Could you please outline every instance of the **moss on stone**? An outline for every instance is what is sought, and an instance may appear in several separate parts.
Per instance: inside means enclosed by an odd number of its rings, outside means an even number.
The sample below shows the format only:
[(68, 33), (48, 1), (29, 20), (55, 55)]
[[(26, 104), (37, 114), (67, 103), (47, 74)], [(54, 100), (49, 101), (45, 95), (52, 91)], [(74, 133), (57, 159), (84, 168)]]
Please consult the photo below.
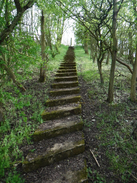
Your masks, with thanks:
[(41, 167), (43, 167), (67, 158), (70, 157), (77, 155), (83, 152), (84, 152), (85, 148), (85, 144), (84, 139), (73, 144), (66, 144), (61, 148), (54, 148), (50, 150), (48, 151), (50, 152), (46, 152), (41, 155), (37, 155), (37, 156), (33, 153), (31, 153), (27, 156), (22, 165), (23, 165), (23, 170), (26, 172), (30, 172), (37, 169)]
[(66, 95), (75, 94), (79, 94), (80, 93), (80, 89), (79, 88), (71, 89), (71, 88), (67, 90), (62, 90), (64, 89), (60, 90), (50, 91), (49, 94), (51, 96), (57, 96)]
[(64, 124), (62, 125), (56, 126), (58, 127), (52, 127), (54, 128), (44, 130), (40, 129), (38, 129), (34, 132), (33, 137), (34, 141), (40, 141), (40, 140), (52, 138), (57, 136), (60, 135), (68, 133), (71, 133), (77, 131), (82, 130), (83, 126), (83, 121), (78, 122), (70, 123), (70, 125), (68, 125), (69, 123), (65, 125)]
[(65, 98), (52, 100), (47, 100), (46, 102), (46, 106), (53, 107), (51, 106), (55, 106), (64, 105), (70, 103), (74, 103), (80, 101), (81, 97), (82, 96), (75, 96), (73, 97), (66, 98), (68, 97)]
[(58, 83), (54, 83), (50, 86), (53, 88), (57, 89), (66, 88), (77, 87), (78, 85), (78, 81), (73, 81), (75, 82), (71, 82), (67, 83), (66, 82)]
[(67, 72), (63, 73), (58, 73), (57, 72), (56, 77), (60, 76), (58, 77), (67, 76), (77, 76), (77, 73), (75, 72)]
[(74, 173), (76, 177), (76, 181), (72, 182), (75, 183), (88, 183), (88, 177), (87, 172), (87, 168), (86, 159), (84, 162), (85, 165), (83, 169), (78, 171), (74, 171)]
[(67, 69), (60, 69), (56, 72), (60, 73), (73, 72), (75, 72), (76, 74), (77, 70), (75, 69), (71, 69), (65, 68)]
[(54, 81), (58, 82), (65, 81), (78, 81), (78, 77), (76, 76), (68, 77), (70, 76), (66, 77), (55, 77)]
[(43, 112), (41, 115), (43, 120), (48, 120), (57, 119), (70, 115), (76, 114), (80, 114), (81, 112), (81, 104), (80, 104), (76, 107), (67, 107), (69, 108), (66, 107), (65, 109), (53, 111), (50, 112), (44, 111)]

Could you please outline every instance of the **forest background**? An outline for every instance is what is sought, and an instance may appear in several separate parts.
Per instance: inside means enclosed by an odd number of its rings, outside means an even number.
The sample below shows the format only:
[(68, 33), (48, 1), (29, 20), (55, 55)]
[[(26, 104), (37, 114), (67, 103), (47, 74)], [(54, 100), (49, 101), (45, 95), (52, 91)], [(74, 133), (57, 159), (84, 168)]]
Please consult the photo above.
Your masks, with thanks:
[[(32, 95), (27, 93), (27, 86), (25, 86), (25, 82), (32, 79), (36, 75), (38, 81), (42, 84), (48, 80), (53, 75), (53, 71), (57, 69), (59, 62), (65, 53), (60, 53), (62, 36), (65, 30), (65, 21), (70, 18), (75, 20), (74, 30), (76, 39), (76, 45), (82, 45), (86, 55), (90, 54), (91, 62), (97, 63), (97, 66), (101, 85), (104, 85), (103, 67), (105, 62), (110, 69), (110, 73), (108, 77), (107, 103), (115, 102), (114, 97), (114, 84), (116, 61), (120, 64), (122, 68), (126, 68), (127, 75), (130, 75), (131, 80), (129, 96), (128, 97), (132, 102), (136, 102), (136, 86), (137, 64), (137, 4), (136, 0), (74, 0), (68, 0), (56, 1), (52, 0), (48, 1), (34, 0), (2, 0), (0, 3), (0, 120), (1, 124), (0, 129), (1, 142), (0, 167), (0, 176), (5, 178), (2, 180), (9, 182), (11, 175), (13, 179), (19, 179), (18, 174), (12, 172), (16, 169), (14, 166), (13, 171), (7, 171), (8, 177), (5, 176), (5, 171), (13, 165), (21, 154), (18, 147), (24, 139), (29, 140), (28, 134), (36, 128), (36, 124), (32, 124), (30, 120), (28, 124), (28, 119), (22, 109), (26, 107), (32, 107), (31, 104)], [(35, 111), (31, 119), (34, 119), (42, 123), (40, 116)], [(14, 123), (14, 118), (18, 116), (15, 111), (20, 110), (18, 122)], [(43, 106), (38, 106), (41, 111)], [(12, 157), (8, 156), (12, 151)], [(57, 58), (58, 62), (53, 63)]]

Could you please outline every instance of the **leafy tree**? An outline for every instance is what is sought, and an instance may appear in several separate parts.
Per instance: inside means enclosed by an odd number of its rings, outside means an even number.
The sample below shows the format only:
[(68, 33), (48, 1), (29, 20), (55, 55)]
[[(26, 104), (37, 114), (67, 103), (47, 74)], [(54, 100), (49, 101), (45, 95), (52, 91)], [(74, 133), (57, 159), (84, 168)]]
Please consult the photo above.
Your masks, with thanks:
[(25, 91), (25, 89), (21, 84), (16, 78), (14, 73), (10, 67), (9, 67), (11, 60), (10, 52), (11, 53), (16, 53), (14, 52), (16, 51), (12, 52), (14, 47), (16, 46), (12, 47), (8, 46), (11, 44), (15, 44), (13, 42), (15, 36), (14, 36), (13, 32), (15, 28), (21, 19), (21, 18), (26, 10), (27, 10), (31, 7), (32, 7), (35, 1), (34, 0), (30, 0), (23, 3), (19, 3), (21, 2), (18, 0), (14, 0), (14, 3), (13, 1), (5, 0), (7, 1), (2, 1), (0, 5), (0, 15), (1, 13), (0, 22), (0, 54), (1, 52), (0, 62), (2, 75), (6, 74), (4, 72), (6, 71), (9, 76), (13, 81), (21, 90)]
[(83, 47), (85, 51), (85, 54), (88, 54), (89, 38), (89, 34), (87, 29), (84, 29), (86, 28), (77, 23), (75, 27), (75, 31), (76, 41), (77, 44), (82, 44)]
[[(70, 0), (69, 2), (65, 0), (61, 1), (57, 1), (62, 4), (62, 10), (67, 13), (70, 17), (74, 19), (88, 30), (91, 37), (96, 40), (97, 45), (98, 49), (98, 59), (97, 57), (98, 68), (100, 75), (100, 79), (103, 84), (102, 69), (102, 63), (105, 57), (106, 52), (107, 53), (111, 53), (112, 61), (111, 71), (110, 78), (108, 94), (108, 102), (112, 102), (113, 100), (113, 90), (115, 71), (115, 64), (116, 62), (114, 60), (118, 61), (121, 64), (127, 67), (132, 74), (133, 72), (130, 66), (121, 59), (121, 58), (117, 57), (117, 48), (116, 33), (113, 32), (115, 31), (116, 32), (116, 25), (118, 26), (119, 25), (117, 19), (118, 14), (119, 12), (121, 21), (122, 21), (123, 25), (125, 25), (124, 19), (121, 15), (123, 12), (123, 8), (124, 8), (128, 11), (124, 11), (128, 14), (133, 11), (130, 9), (128, 9), (128, 4), (129, 6), (130, 2), (124, 2), (123, 0), (117, 1), (118, 2), (108, 0), (104, 1), (103, 0), (97, 1), (98, 0), (86, 1), (82, 0), (76, 1)], [(129, 38), (128, 42), (128, 46), (124, 49), (126, 49), (133, 43)], [(114, 10), (114, 6), (118, 8), (116, 12)], [(131, 47), (131, 54), (133, 53), (133, 49)], [(122, 41), (120, 38), (117, 42)], [(122, 9), (122, 13), (120, 14), (120, 13), (121, 8)], [(124, 41), (123, 44), (122, 48), (124, 48)], [(130, 57), (131, 62), (132, 62), (132, 58)], [(126, 40), (125, 42), (127, 42), (127, 38)], [(121, 52), (123, 52), (122, 50), (121, 48)], [(120, 46), (119, 42), (118, 45)], [(134, 37), (133, 35), (132, 38)]]
[[(13, 2), (6, 0), (6, 2), (4, 1), (1, 2), (1, 8), (0, 6), (1, 13), (0, 11), (1, 15), (1, 22), (0, 20), (1, 25), (0, 32), (1, 30), (0, 37), (0, 45), (4, 42), (7, 37), (8, 39), (8, 37), (13, 31), (15, 27), (19, 22), (24, 12), (31, 7), (32, 7), (36, 0), (28, 0), (27, 2), (23, 3), (19, 3), (21, 2), (18, 0), (14, 0), (14, 5)], [(17, 12), (16, 14), (13, 12)], [(3, 9), (4, 11), (4, 12), (2, 11)], [(23, 6), (21, 5), (23, 4)], [(5, 5), (5, 9), (4, 7)]]

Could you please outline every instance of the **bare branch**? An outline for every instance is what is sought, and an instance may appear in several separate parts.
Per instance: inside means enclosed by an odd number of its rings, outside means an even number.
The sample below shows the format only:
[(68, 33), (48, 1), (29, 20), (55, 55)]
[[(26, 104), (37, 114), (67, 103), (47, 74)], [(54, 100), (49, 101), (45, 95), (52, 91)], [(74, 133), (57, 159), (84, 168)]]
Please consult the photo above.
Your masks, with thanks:
[(120, 10), (124, 0), (121, 0), (121, 3), (117, 11), (117, 15)]
[(132, 75), (133, 72), (129, 65), (125, 63), (118, 58), (116, 58), (116, 62), (117, 61), (121, 64), (125, 66), (126, 66), (129, 70)]

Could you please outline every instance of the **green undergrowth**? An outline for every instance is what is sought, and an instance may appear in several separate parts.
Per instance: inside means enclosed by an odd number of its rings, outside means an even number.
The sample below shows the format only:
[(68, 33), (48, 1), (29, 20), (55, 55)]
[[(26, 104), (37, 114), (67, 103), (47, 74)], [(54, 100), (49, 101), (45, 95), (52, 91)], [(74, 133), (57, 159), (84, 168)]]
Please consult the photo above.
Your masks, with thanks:
[(33, 90), (33, 89), (28, 90), (24, 93), (21, 93), (16, 87), (12, 87), (12, 88), (11, 92), (2, 92), (3, 104), (5, 109), (4, 112), (4, 120), (1, 124), (0, 129), (0, 139), (1, 137), (0, 146), (0, 179), (4, 182), (24, 182), (20, 177), (17, 172), (16, 169), (16, 165), (17, 165), (23, 161), (22, 151), (21, 151), (20, 147), (26, 144), (30, 144), (31, 142), (31, 135), (38, 125), (42, 123), (43, 121), (40, 114), (44, 109), (42, 102), (37, 100), (36, 94), (38, 93)]
[(57, 54), (55, 58), (50, 58), (50, 62), (49, 60), (47, 67), (48, 65), (48, 72), (54, 72), (55, 74), (55, 72), (58, 68), (60, 64), (63, 60), (65, 54), (68, 48), (67, 46), (61, 45), (60, 49), (60, 53), (58, 55)]
[(134, 138), (133, 133), (133, 126), (135, 118), (134, 116), (134, 112), (132, 112), (136, 110), (136, 107), (129, 102), (129, 103), (124, 102), (126, 103), (121, 103), (105, 107), (107, 108), (103, 110), (102, 108), (96, 113), (97, 121), (97, 128), (99, 129), (100, 133), (97, 137), (99, 139), (100, 143), (100, 147), (104, 147), (105, 149), (105, 153), (109, 160), (110, 164), (110, 170), (112, 170), (116, 177), (120, 177), (121, 181), (125, 182), (130, 182), (132, 175), (135, 175), (137, 171), (137, 167), (135, 162), (137, 162), (136, 151), (137, 153), (137, 142)]
[[(93, 115), (95, 119), (94, 121), (84, 121), (86, 127), (92, 130), (95, 125), (99, 132), (96, 136), (99, 146), (97, 151), (103, 150), (106, 157), (109, 161), (108, 171), (113, 172), (113, 176), (117, 180), (124, 183), (137, 182), (137, 153), (137, 141), (134, 137), (134, 132), (136, 121), (137, 103), (133, 103), (129, 100), (130, 92), (130, 83), (131, 75), (127, 68), (123, 66), (116, 62), (115, 78), (114, 89), (114, 102), (110, 104), (106, 102), (108, 91), (109, 79), (110, 67), (111, 59), (108, 66), (107, 64), (106, 66), (105, 59), (102, 66), (102, 71), (104, 80), (104, 84), (100, 84), (100, 79), (97, 64), (90, 60), (89, 55), (85, 55), (83, 50), (77, 47), (75, 50), (77, 56), (76, 60), (78, 69), (78, 75), (83, 77), (86, 82), (88, 86), (88, 97), (91, 102), (90, 104), (94, 106), (93, 110), (90, 115)], [(92, 181), (98, 183), (105, 183), (107, 179), (105, 177), (99, 170), (92, 171), (90, 167), (88, 169), (88, 174)], [(110, 182), (115, 182), (115, 180), (111, 180)]]
[(41, 114), (45, 108), (43, 104), (48, 98), (48, 94), (47, 92), (50, 85), (50, 81), (53, 76), (53, 74), (59, 66), (67, 50), (68, 46), (61, 46), (60, 51), (61, 54), (57, 55), (54, 59), (50, 57), (47, 67), (47, 79), (45, 83), (38, 83), (39, 75), (39, 63), (35, 61), (29, 65), (29, 72), (23, 72), (20, 69), (17, 76), (18, 81), (22, 82), (27, 91), (21, 92), (11, 81), (5, 80), (6, 84), (0, 88), (0, 106), (2, 103), (2, 110), (4, 114), (4, 119), (0, 125), (0, 183), (21, 183), (25, 181), (21, 177), (17, 171), (20, 165), (24, 158), (21, 149), (22, 146), (32, 143), (31, 138), (32, 135), (35, 130), (43, 121), (41, 117)]

